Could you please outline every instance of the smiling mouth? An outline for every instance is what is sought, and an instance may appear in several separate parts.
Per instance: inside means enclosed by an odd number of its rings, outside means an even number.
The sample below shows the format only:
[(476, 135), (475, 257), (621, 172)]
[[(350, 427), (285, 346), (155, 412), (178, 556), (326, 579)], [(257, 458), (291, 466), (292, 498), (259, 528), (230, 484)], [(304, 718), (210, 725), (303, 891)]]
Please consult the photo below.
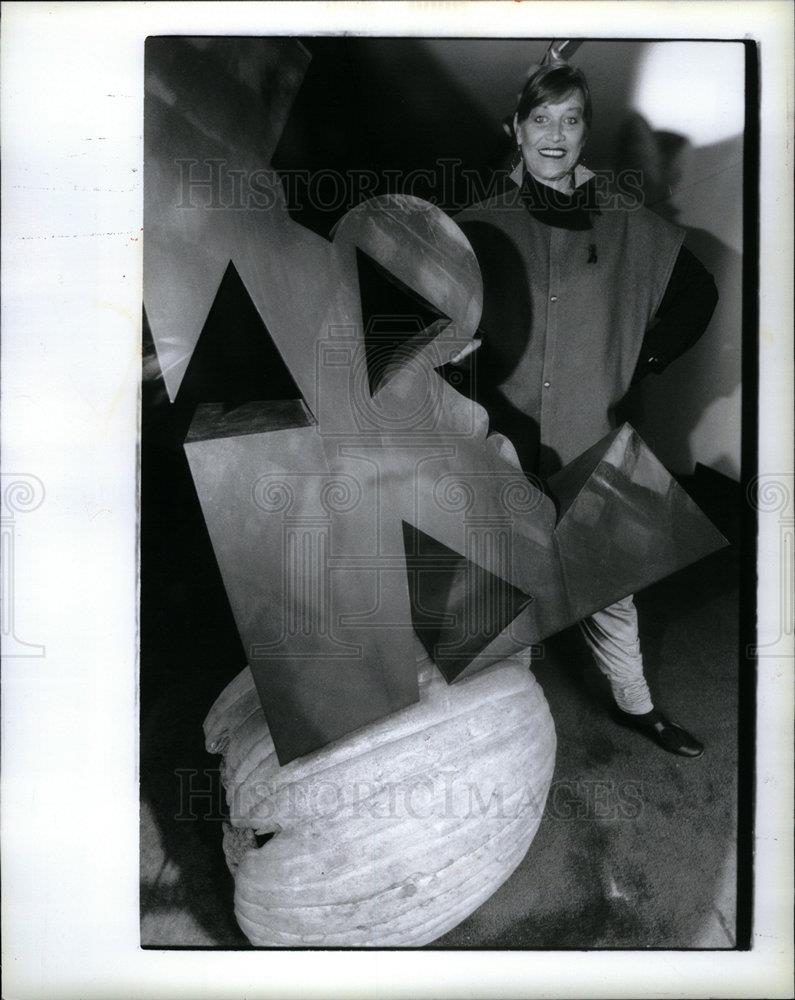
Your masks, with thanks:
[(555, 148), (540, 148), (538, 151), (541, 156), (560, 159), (566, 155), (566, 150)]

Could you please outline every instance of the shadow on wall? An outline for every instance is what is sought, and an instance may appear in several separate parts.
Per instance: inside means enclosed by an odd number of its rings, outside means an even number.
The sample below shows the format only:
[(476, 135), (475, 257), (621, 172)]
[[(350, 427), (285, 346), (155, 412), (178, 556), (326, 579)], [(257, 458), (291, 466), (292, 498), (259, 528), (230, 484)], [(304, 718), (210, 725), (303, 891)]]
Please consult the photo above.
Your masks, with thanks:
[[(686, 229), (686, 244), (715, 277), (720, 299), (708, 329), (696, 345), (659, 376), (651, 375), (627, 397), (621, 416), (631, 422), (663, 462), (675, 473), (691, 473), (697, 461), (737, 480), (740, 472), (741, 418), (743, 136), (725, 125), (742, 120), (742, 66), (737, 47), (705, 43), (588, 41), (572, 60), (586, 72), (594, 102), (594, 127), (586, 148), (587, 165), (596, 170), (632, 169), (643, 172), (647, 207)], [(688, 105), (679, 104), (687, 92), (690, 80), (693, 98)], [(669, 130), (654, 129), (664, 121)], [(719, 141), (709, 142), (710, 133)]]
[[(483, 196), (493, 166), (504, 153), (507, 141), (497, 114), (478, 104), (466, 88), (466, 59), (462, 64), (439, 58), (437, 49), (429, 50), (419, 38), (303, 38), (313, 57), (273, 158), (287, 195), (289, 211), (294, 221), (326, 237), (345, 212), (374, 196), (400, 192), (427, 200), (452, 213)], [(500, 43), (491, 43), (492, 55), (500, 50)], [(454, 50), (463, 43), (451, 42)]]
[[(586, 41), (571, 60), (586, 73), (594, 103), (594, 123), (585, 152), (586, 165), (597, 171), (639, 170), (644, 175), (647, 207), (687, 230), (686, 244), (714, 276), (721, 297), (709, 327), (698, 343), (660, 376), (651, 375), (626, 399), (625, 418), (632, 422), (662, 461), (676, 473), (691, 473), (697, 461), (738, 480), (740, 469), (741, 415), (743, 134), (710, 143), (707, 136), (741, 114), (741, 86), (720, 87), (737, 79), (736, 47), (719, 48), (713, 43)], [(434, 51), (441, 60), (467, 74), (469, 91), (477, 91), (484, 114), (489, 105), (497, 116), (514, 102), (535, 44), (500, 43), (500, 50), (474, 47), (449, 51), (446, 42), (436, 41)], [(666, 74), (676, 68), (692, 81), (696, 115), (691, 107), (681, 107), (682, 132), (695, 123), (703, 137), (692, 142), (673, 125), (670, 131), (655, 130), (656, 112), (648, 110), (649, 122), (634, 109), (645, 110), (651, 96), (653, 105), (666, 108)], [(677, 122), (677, 115), (665, 113), (666, 122)], [(736, 102), (724, 108), (722, 101)]]
[[(676, 473), (691, 473), (697, 461), (731, 477), (739, 479), (741, 419), (740, 392), (741, 371), (743, 135), (701, 146), (675, 131), (659, 131), (633, 108), (644, 110), (650, 95), (665, 106), (664, 89), (671, 63), (691, 75), (704, 135), (721, 125), (721, 103), (715, 92), (734, 72), (730, 51), (718, 52), (714, 43), (689, 43), (672, 50), (669, 42), (586, 41), (571, 60), (586, 73), (594, 102), (594, 126), (587, 143), (585, 161), (593, 170), (640, 170), (647, 182), (646, 205), (687, 230), (686, 244), (713, 274), (721, 297), (711, 323), (698, 344), (659, 376), (650, 376), (626, 400), (627, 415), (661, 460)], [(369, 50), (371, 72), (377, 63), (392, 87), (372, 87), (367, 98), (384, 111), (397, 110), (397, 114), (372, 114), (367, 132), (371, 150), (390, 154), (381, 159), (396, 162), (421, 151), (426, 165), (447, 156), (460, 156), (466, 164), (481, 172), (508, 166), (513, 152), (513, 141), (497, 135), (496, 124), (512, 112), (530, 64), (539, 59), (549, 40), (427, 40), (422, 41), (423, 59), (414, 53), (417, 73), (409, 90), (405, 75), (389, 57), (397, 50), (382, 42)], [(398, 110), (385, 107), (383, 94), (398, 90), (404, 99)], [(689, 107), (683, 107), (682, 123), (692, 119)], [(725, 100), (737, 101), (735, 90), (728, 88)], [(449, 212), (451, 207), (442, 196), (438, 203)], [(729, 118), (742, 112), (731, 105)]]
[(642, 116), (634, 113), (627, 118), (619, 138), (617, 154), (619, 169), (640, 169), (643, 174), (646, 203), (653, 211), (688, 230), (685, 243), (714, 276), (720, 298), (708, 329), (695, 346), (658, 376), (651, 375), (626, 400), (622, 417), (632, 423), (666, 466), (678, 473), (691, 473), (697, 461), (735, 479), (740, 479), (742, 254), (712, 230), (687, 223), (712, 217), (714, 227), (741, 244), (743, 135), (694, 149), (684, 137), (671, 132), (653, 131)]

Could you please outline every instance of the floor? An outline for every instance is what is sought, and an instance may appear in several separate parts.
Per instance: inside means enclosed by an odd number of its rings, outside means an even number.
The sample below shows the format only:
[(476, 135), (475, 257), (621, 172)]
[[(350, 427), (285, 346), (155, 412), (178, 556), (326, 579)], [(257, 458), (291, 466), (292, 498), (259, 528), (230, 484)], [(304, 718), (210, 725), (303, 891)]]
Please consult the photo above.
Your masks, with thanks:
[[(531, 848), (516, 872), (484, 905), (430, 948), (732, 948), (735, 942), (738, 692), (738, 554), (731, 546), (637, 595), (647, 674), (657, 705), (700, 737), (708, 747), (702, 758), (690, 760), (669, 755), (639, 734), (620, 728), (611, 720), (609, 691), (574, 629), (550, 640), (533, 669), (547, 697), (557, 729), (558, 757), (546, 812)], [(220, 624), (187, 597), (176, 572), (163, 574), (142, 608), (141, 723), (141, 941), (144, 946), (249, 947), (232, 913), (232, 883), (221, 852), (222, 795), (214, 758), (203, 751), (201, 723), (216, 694), (240, 668), (237, 653)], [(193, 608), (176, 639), (166, 610), (169, 600)], [(197, 567), (195, 581), (212, 590), (212, 577)], [(148, 536), (148, 545), (157, 544), (156, 532)]]
[(720, 554), (639, 595), (638, 603), (647, 673), (656, 704), (706, 742), (706, 753), (696, 761), (669, 755), (638, 734), (616, 726), (611, 719), (609, 693), (575, 633), (558, 637), (535, 670), (550, 705), (558, 736), (558, 757), (546, 814), (528, 854), (512, 878), (473, 915), (435, 944), (439, 947), (666, 947), (727, 948), (735, 944), (737, 741), (737, 593), (720, 582), (731, 578), (729, 553)]

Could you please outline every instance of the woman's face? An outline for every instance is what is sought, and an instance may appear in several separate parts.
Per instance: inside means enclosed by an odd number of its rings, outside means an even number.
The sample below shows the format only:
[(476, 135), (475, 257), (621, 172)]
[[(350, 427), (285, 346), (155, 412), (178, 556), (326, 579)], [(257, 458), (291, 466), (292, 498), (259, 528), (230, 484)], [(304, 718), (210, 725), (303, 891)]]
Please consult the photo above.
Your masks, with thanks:
[(579, 90), (574, 90), (560, 102), (543, 104), (533, 108), (525, 120), (520, 123), (514, 118), (514, 127), (526, 169), (538, 180), (559, 190), (568, 190), (571, 186), (571, 175), (580, 157), (586, 136), (586, 126), (583, 118), (584, 104), (583, 96)]

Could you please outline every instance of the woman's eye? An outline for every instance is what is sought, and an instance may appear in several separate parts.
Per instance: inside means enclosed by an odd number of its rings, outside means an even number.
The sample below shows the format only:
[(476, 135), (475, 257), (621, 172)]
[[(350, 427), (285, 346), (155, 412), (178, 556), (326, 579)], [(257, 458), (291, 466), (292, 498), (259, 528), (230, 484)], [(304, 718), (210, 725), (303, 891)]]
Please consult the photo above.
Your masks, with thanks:
[(535, 117), (535, 122), (539, 124), (543, 124), (546, 120), (545, 116), (544, 116), (539, 115)]
[(567, 119), (567, 123), (571, 125), (575, 125), (578, 123), (578, 119), (575, 117), (571, 117)]

